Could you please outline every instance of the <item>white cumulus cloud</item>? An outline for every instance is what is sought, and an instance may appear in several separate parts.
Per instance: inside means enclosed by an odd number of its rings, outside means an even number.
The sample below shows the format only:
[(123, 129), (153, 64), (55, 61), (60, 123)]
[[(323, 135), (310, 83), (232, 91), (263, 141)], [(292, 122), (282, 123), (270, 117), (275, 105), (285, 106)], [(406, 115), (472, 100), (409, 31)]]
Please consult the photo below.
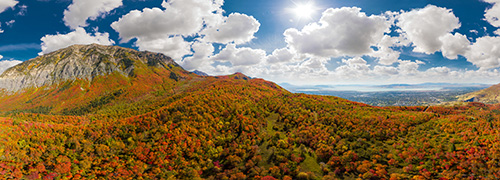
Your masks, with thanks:
[[(22, 63), (22, 61), (14, 60), (1, 60), (0, 63), (0, 74), (2, 74), (5, 70), (9, 69), (9, 68), (21, 63)], [(0, 59), (3, 58), (0, 54)]]
[(463, 55), (469, 50), (470, 46), (470, 42), (465, 35), (463, 35), (459, 33), (455, 33), (454, 35), (450, 34), (446, 34), (446, 35), (440, 37), (439, 40), (443, 43), (441, 49), (443, 56), (449, 59), (457, 59), (459, 55)]
[(368, 76), (368, 74), (370, 70), (370, 65), (367, 64), (367, 61), (360, 57), (353, 57), (355, 58), (347, 59), (343, 59), (342, 61), (345, 65), (340, 66), (335, 69), (335, 72), (337, 75), (347, 79), (352, 79), (363, 78), (364, 76)]
[(399, 73), (397, 68), (396, 67), (388, 66), (382, 66), (378, 65), (374, 67), (373, 71), (376, 75), (383, 76), (397, 75)]
[(162, 53), (169, 56), (174, 59), (182, 59), (182, 57), (186, 55), (191, 53), (190, 48), (190, 43), (185, 41), (181, 36), (173, 36), (175, 37), (161, 38), (147, 41), (140, 39), (137, 40), (136, 44), (139, 48), (139, 50), (144, 51), (146, 50), (154, 52)]
[(380, 40), (380, 41), (377, 46), (378, 50), (373, 52), (370, 56), (377, 57), (379, 63), (385, 65), (390, 65), (398, 61), (400, 56), (400, 52), (394, 50), (390, 47), (396, 46), (400, 46), (399, 45), (401, 42), (401, 38), (397, 37), (393, 37), (386, 35)]
[(213, 27), (205, 30), (202, 33), (206, 35), (204, 40), (209, 42), (226, 43), (231, 43), (240, 44), (248, 42), (254, 38), (254, 34), (259, 30), (260, 24), (254, 17), (243, 14), (237, 13), (233, 13), (228, 16), (224, 22), (219, 25)]
[(369, 16), (362, 12), (360, 8), (354, 7), (343, 7), (334, 9), (330, 8), (323, 12), (322, 16), (319, 22), (306, 25), (301, 31), (293, 28), (284, 31), (285, 39), (289, 46), (300, 53), (323, 57), (330, 57), (353, 56), (369, 54), (374, 51), (370, 47), (376, 45), (383, 38), (384, 33), (388, 31), (391, 24), (385, 17), (373, 15)]
[[(192, 54), (191, 46), (193, 45), (193, 41), (188, 42), (180, 39), (185, 38), (194, 38), (200, 41), (212, 43), (213, 42), (226, 44), (231, 43), (239, 44), (247, 42), (253, 39), (255, 33), (260, 28), (260, 23), (254, 18), (250, 16), (238, 13), (234, 13), (225, 18), (222, 14), (224, 11), (222, 8), (223, 0), (170, 0), (162, 3), (164, 9), (156, 8), (144, 8), (142, 11), (134, 10), (123, 16), (117, 21), (112, 23), (111, 27), (118, 32), (122, 42), (127, 42), (134, 38), (138, 41), (134, 44), (140, 49), (161, 52), (172, 57), (180, 63), (184, 57)], [(190, 64), (189, 59), (183, 63)]]
[(422, 9), (415, 9), (411, 11), (400, 14), (398, 20), (397, 24), (406, 35), (409, 40), (412, 41), (415, 47), (414, 51), (429, 54), (431, 54), (441, 49), (443, 43), (439, 38), (447, 34), (460, 27), (460, 23), (458, 18), (453, 14), (452, 10), (444, 8), (433, 6), (435, 5), (429, 5)]
[(500, 37), (485, 36), (483, 37), (477, 38), (475, 43), (471, 46), (469, 51), (465, 55), (468, 61), (480, 68), (485, 69), (500, 67)]
[(114, 41), (109, 39), (109, 33), (102, 33), (96, 32), (93, 34), (88, 33), (82, 28), (77, 28), (76, 30), (67, 34), (47, 35), (41, 38), (42, 43), (41, 46), (42, 51), (40, 55), (46, 54), (57, 50), (63, 48), (76, 44), (93, 44), (93, 43), (105, 45), (110, 45), (114, 44)]
[(266, 53), (264, 50), (258, 49), (247, 48), (247, 47), (238, 48), (233, 44), (228, 44), (220, 53), (213, 57), (213, 60), (226, 62), (230, 62), (233, 66), (247, 66), (259, 64), (261, 62), (266, 58)]
[(10, 8), (14, 7), (18, 2), (19, 1), (13, 0), (1, 0), (0, 3), (0, 13), (1, 13), (7, 9)]
[[(259, 57), (262, 55), (260, 50), (256, 50), (249, 48), (237, 48), (233, 45), (246, 43), (255, 38), (254, 34), (259, 30), (260, 24), (254, 17), (239, 13), (233, 13), (228, 16), (223, 16), (223, 0), (169, 0), (162, 3), (163, 9), (157, 8), (145, 8), (142, 10), (134, 10), (123, 16), (119, 20), (112, 23), (111, 27), (118, 32), (122, 42), (127, 42), (133, 39), (136, 39), (135, 45), (141, 50), (146, 50), (160, 52), (170, 56), (188, 69), (199, 69), (201, 65), (194, 64), (203, 62), (203, 65), (212, 64), (214, 60), (212, 55), (214, 50), (212, 43), (228, 44), (223, 52), (228, 56), (234, 53), (240, 55), (236, 58), (231, 60), (227, 59), (223, 61), (230, 61), (234, 66), (249, 65), (256, 61), (242, 62), (247, 56)], [(224, 71), (229, 70), (222, 66), (214, 71)], [(225, 55), (221, 55), (217, 57), (220, 59)], [(183, 39), (195, 39), (188, 41)]]
[(122, 5), (122, 0), (73, 0), (72, 4), (67, 7), (69, 8), (64, 11), (64, 17), (63, 19), (66, 25), (72, 29), (76, 29), (79, 27), (84, 27), (88, 26), (87, 19), (95, 20), (97, 18), (104, 15), (114, 9)]
[(280, 48), (282, 49), (277, 49), (273, 51), (271, 55), (268, 56), (267, 61), (267, 62), (272, 63), (290, 62), (291, 61), (294, 59), (295, 55), (296, 54), (289, 49), (287, 48)]
[(135, 38), (147, 41), (160, 38), (167, 38), (173, 35), (192, 36), (200, 32), (205, 25), (211, 26), (221, 21), (222, 21), (222, 13), (221, 4), (218, 2), (210, 0), (187, 0), (177, 1), (171, 0), (162, 4), (165, 10), (158, 8), (146, 8), (141, 11), (137, 10), (134, 10), (123, 16), (117, 21), (112, 23), (111, 27), (119, 33), (121, 39), (125, 42)]
[(195, 42), (192, 46), (194, 53), (192, 56), (184, 58), (181, 62), (182, 67), (188, 70), (201, 70), (207, 72), (212, 71), (211, 67), (211, 63), (213, 63), (208, 59), (213, 55), (214, 49), (215, 51), (214, 46), (210, 43), (199, 42)]
[(436, 77), (441, 77), (445, 76), (445, 77), (449, 75), (452, 71), (453, 72), (450, 68), (446, 67), (432, 67), (434, 68), (430, 68), (427, 70), (426, 71), (428, 74), (429, 75)]
[(496, 35), (500, 35), (500, 29), (498, 29), (494, 31), (495, 36)]
[(406, 60), (398, 60), (399, 64), (397, 68), (398, 68), (399, 72), (399, 74), (406, 75), (406, 76), (410, 75), (417, 75), (419, 72), (418, 67), (419, 69), (420, 64), (426, 64), (423, 62), (418, 60), (414, 61)]
[(493, 26), (498, 27), (500, 27), (500, 0), (484, 0), (485, 2), (493, 4), (494, 5), (490, 8), (485, 10), (485, 20)]

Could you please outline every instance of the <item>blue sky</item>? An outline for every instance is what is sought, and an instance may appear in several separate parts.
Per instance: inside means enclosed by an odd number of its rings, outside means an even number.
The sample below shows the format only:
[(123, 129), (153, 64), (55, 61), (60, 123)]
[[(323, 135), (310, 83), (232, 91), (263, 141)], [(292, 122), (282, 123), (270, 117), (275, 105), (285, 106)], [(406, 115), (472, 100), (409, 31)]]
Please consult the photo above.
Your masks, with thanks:
[(170, 0), (166, 1), (158, 0), (1, 0), (0, 5), (0, 72), (23, 61), (75, 44), (87, 44), (94, 43), (120, 46), (163, 53), (171, 57), (187, 70), (200, 70), (212, 75), (221, 75), (239, 72), (277, 82), (285, 82), (293, 84), (375, 84), (441, 82), (462, 83), (499, 83), (500, 51), (500, 0), (342, 0)]

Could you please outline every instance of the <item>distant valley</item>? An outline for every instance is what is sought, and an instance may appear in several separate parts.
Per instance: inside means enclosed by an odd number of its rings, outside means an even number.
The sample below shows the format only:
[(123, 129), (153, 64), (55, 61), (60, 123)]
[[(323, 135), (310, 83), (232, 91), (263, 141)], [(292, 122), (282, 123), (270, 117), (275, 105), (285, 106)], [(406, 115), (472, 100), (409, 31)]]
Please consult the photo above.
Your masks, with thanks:
[(411, 106), (434, 105), (438, 105), (443, 103), (466, 100), (458, 97), (463, 95), (490, 87), (492, 85), (486, 84), (461, 84), (439, 83), (406, 84), (373, 85), (327, 85), (305, 86), (300, 86), (282, 83), (281, 86), (292, 92), (319, 95), (327, 95), (341, 97), (353, 101), (360, 102), (376, 106)]

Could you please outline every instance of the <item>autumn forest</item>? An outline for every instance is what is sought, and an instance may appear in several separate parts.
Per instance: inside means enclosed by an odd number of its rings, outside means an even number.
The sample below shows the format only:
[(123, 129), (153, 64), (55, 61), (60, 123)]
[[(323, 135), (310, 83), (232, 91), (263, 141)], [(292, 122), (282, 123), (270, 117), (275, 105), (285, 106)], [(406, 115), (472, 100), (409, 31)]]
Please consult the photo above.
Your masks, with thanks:
[[(129, 74), (114, 72), (88, 79), (77, 78), (39, 87), (30, 87), (16, 92), (0, 91), (0, 179), (264, 179), (466, 179), (500, 179), (500, 104), (489, 105), (475, 102), (451, 106), (383, 107), (371, 106), (331, 96), (310, 95), (291, 93), (271, 82), (260, 79), (253, 79), (239, 73), (227, 76), (200, 76), (186, 71), (174, 63), (163, 66), (155, 66), (136, 60), (142, 56), (130, 55), (128, 61), (136, 68)], [(33, 67), (28, 62), (16, 67), (20, 70)], [(103, 58), (101, 63), (112, 63)], [(64, 52), (57, 51), (51, 55)]]

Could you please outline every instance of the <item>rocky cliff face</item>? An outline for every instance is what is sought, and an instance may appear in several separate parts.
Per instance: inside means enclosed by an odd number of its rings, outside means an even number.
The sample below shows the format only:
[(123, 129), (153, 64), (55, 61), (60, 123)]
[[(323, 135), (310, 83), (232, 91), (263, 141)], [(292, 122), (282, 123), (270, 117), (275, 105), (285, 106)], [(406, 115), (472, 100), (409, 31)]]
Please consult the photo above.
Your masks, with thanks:
[(178, 66), (172, 59), (162, 54), (147, 52), (140, 52), (130, 49), (114, 46), (105, 46), (93, 44), (91, 45), (75, 45), (24, 62), (5, 71), (0, 77), (0, 89), (4, 89), (8, 91), (17, 91), (29, 87), (39, 87), (47, 85), (51, 85), (66, 80), (72, 80), (77, 78), (91, 80), (95, 77), (101, 75), (105, 75), (113, 72), (117, 72), (129, 76), (134, 76), (134, 69), (154, 66), (159, 67)]

